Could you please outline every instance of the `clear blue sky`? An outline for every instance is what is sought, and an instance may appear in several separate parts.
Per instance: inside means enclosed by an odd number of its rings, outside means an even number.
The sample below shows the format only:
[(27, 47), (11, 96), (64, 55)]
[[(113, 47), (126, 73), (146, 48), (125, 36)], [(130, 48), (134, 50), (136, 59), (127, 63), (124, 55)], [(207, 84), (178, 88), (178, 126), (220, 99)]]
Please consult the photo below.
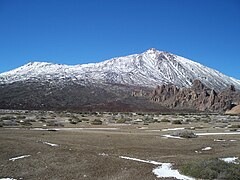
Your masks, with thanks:
[(22, 65), (31, 61), (44, 61), (62, 64), (80, 64), (90, 62), (97, 62), (109, 59), (113, 57), (127, 55), (136, 53), (140, 53), (152, 47), (157, 49), (171, 52), (188, 58), (218, 70), (230, 76), (240, 79), (240, 0), (0, 0), (0, 72), (4, 72)]

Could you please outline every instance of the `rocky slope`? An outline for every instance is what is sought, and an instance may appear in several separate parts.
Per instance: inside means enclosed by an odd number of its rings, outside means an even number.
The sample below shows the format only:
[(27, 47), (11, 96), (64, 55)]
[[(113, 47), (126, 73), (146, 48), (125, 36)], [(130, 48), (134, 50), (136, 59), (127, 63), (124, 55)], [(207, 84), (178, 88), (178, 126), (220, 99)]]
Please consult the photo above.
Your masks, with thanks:
[(150, 98), (154, 101), (166, 106), (166, 107), (178, 109), (179, 108), (196, 109), (201, 111), (205, 111), (222, 112), (230, 109), (234, 106), (240, 102), (240, 91), (235, 89), (236, 88), (232, 85), (224, 90), (217, 92), (214, 90), (209, 88), (205, 85), (199, 80), (195, 80), (191, 88), (179, 88), (174, 85), (163, 85), (159, 86), (150, 94)]

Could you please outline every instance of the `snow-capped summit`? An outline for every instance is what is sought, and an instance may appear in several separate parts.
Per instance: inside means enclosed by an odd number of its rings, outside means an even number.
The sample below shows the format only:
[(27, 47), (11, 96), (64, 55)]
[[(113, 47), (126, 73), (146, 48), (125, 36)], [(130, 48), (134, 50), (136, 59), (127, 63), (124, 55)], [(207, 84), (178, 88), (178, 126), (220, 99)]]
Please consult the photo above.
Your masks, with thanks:
[(77, 83), (91, 82), (96, 83), (104, 83), (125, 84), (129, 85), (154, 87), (161, 84), (174, 84), (180, 87), (187, 87), (191, 86), (194, 80), (198, 79), (208, 86), (217, 90), (223, 89), (232, 84), (238, 89), (240, 89), (240, 81), (231, 77), (229, 77), (217, 71), (190, 60), (167, 52), (161, 51), (152, 48), (140, 54), (129, 55), (129, 56), (113, 58), (102, 62), (78, 65), (72, 66), (48, 63), (44, 62), (32, 62), (8, 72), (0, 74), (0, 84), (5, 84), (20, 81), (32, 80), (52, 81), (59, 79), (63, 82), (70, 79)]

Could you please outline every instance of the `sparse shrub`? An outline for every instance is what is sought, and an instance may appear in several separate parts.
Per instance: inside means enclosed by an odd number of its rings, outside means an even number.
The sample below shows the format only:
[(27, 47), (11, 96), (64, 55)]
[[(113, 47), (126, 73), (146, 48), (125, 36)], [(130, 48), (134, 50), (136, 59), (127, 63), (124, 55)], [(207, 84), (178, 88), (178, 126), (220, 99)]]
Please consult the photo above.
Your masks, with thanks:
[(160, 120), (162, 121), (160, 122), (169, 122), (171, 121), (165, 118)]
[(17, 119), (26, 119), (26, 116), (22, 116), (20, 115), (15, 118)]
[(17, 118), (13, 116), (12, 116), (4, 116), (0, 118), (2, 120), (12, 120)]
[(118, 123), (125, 123), (126, 121), (126, 119), (122, 118), (120, 119), (119, 119), (115, 122)]
[(31, 126), (33, 124), (31, 122), (27, 120), (27, 121), (20, 122), (21, 125), (26, 126)]
[(70, 121), (68, 122), (72, 124), (76, 124), (83, 121), (81, 120), (77, 117), (75, 116), (71, 116), (73, 117), (68, 119)]
[(101, 120), (97, 119), (96, 119), (90, 123), (93, 125), (102, 125), (103, 122)]
[(181, 130), (183, 131), (177, 131), (172, 133), (173, 136), (178, 136), (184, 138), (195, 138), (198, 136), (196, 134), (191, 131), (185, 130)]
[(237, 124), (233, 125), (232, 125), (227, 128), (240, 128), (240, 125), (235, 125)]
[(240, 164), (228, 163), (218, 159), (212, 159), (208, 160), (204, 160), (192, 162), (184, 165), (180, 167), (180, 171), (184, 174), (195, 178), (204, 179), (224, 179), (239, 180), (240, 174), (240, 170), (239, 172), (240, 166)]
[(85, 118), (80, 119), (83, 121), (89, 121), (89, 119)]
[(174, 120), (173, 119), (172, 124), (182, 124), (181, 120)]
[(48, 121), (46, 125), (49, 126), (57, 126), (62, 127), (65, 126), (61, 123), (54, 121)]

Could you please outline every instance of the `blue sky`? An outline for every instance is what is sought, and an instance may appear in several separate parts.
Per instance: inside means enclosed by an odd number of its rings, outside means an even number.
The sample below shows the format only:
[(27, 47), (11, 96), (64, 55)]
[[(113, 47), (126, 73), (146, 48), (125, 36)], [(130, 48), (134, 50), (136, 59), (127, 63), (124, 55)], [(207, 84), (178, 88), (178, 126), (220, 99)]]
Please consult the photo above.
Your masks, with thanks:
[(44, 61), (62, 64), (69, 64), (71, 65), (92, 62), (97, 62), (109, 59), (113, 57), (139, 53), (153, 47), (157, 49), (171, 52), (193, 60), (218, 70), (230, 76), (240, 79), (240, 0), (0, 0), (0, 72), (7, 71), (20, 66), (31, 61)]

